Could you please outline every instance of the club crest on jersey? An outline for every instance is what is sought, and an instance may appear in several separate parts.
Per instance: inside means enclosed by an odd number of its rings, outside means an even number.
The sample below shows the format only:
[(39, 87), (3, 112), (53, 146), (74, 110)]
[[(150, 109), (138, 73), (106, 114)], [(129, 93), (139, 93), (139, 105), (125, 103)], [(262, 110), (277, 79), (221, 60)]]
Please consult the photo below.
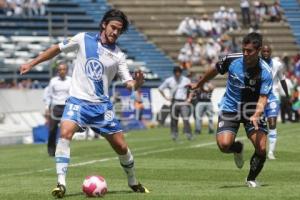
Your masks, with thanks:
[(249, 82), (250, 85), (252, 86), (256, 84), (256, 80), (252, 79), (250, 79)]
[(102, 76), (104, 71), (104, 67), (103, 65), (98, 59), (94, 58), (91, 58), (87, 60), (85, 67), (85, 71), (88, 77), (93, 80), (96, 81), (100, 81), (102, 80)]

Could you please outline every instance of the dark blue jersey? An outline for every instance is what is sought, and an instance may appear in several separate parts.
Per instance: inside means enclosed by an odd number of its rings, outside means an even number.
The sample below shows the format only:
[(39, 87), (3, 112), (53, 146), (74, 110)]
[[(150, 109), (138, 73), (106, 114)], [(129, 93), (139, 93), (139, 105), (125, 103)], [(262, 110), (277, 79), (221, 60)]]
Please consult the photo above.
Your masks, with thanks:
[(224, 95), (222, 100), (219, 105), (221, 111), (230, 112), (234, 112), (247, 111), (253, 113), (256, 107), (256, 104), (260, 95), (265, 95), (269, 96), (272, 92), (272, 74), (270, 66), (266, 62), (260, 58), (259, 60), (258, 67), (254, 68), (247, 69), (244, 63), (242, 54), (231, 54), (220, 60), (220, 62), (216, 66), (216, 68), (220, 74), (224, 74), (228, 72), (228, 77), (226, 87), (226, 91)]

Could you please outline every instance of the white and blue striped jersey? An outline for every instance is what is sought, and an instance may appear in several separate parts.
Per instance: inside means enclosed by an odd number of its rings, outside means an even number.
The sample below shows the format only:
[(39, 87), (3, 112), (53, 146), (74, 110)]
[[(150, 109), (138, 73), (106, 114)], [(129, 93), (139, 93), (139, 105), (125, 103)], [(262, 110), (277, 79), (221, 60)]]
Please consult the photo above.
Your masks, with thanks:
[[(273, 83), (273, 94), (274, 94), (276, 99), (279, 100), (279, 95), (280, 97), (279, 90), (279, 85), (281, 80), (285, 80), (284, 70), (284, 66), (283, 65), (278, 58), (272, 58), (268, 63), (270, 66), (272, 71)], [(271, 98), (269, 101), (272, 100)]]
[(123, 83), (133, 79), (132, 78), (127, 67), (125, 54), (115, 45), (106, 45), (101, 43), (99, 34), (93, 33), (79, 33), (70, 39), (58, 44), (61, 51), (67, 53), (72, 51), (76, 53), (76, 58), (74, 64), (74, 68), (72, 76), (72, 82), (70, 90), (70, 96), (91, 102), (105, 102), (109, 101), (108, 90), (112, 80), (113, 80), (117, 73)]

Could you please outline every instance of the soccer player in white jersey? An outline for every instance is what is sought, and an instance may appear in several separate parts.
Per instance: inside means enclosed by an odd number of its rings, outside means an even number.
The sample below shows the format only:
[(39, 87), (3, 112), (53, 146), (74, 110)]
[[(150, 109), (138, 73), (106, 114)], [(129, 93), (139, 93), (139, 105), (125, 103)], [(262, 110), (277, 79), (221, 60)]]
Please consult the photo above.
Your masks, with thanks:
[(285, 79), (283, 66), (281, 62), (277, 59), (271, 57), (272, 53), (272, 49), (271, 49), (270, 45), (266, 44), (262, 47), (261, 55), (264, 60), (269, 64), (272, 70), (273, 82), (273, 95), (268, 96), (268, 101), (267, 105), (265, 109), (265, 115), (267, 119), (269, 128), (269, 132), (268, 137), (269, 143), (268, 158), (271, 159), (275, 159), (274, 153), (277, 140), (277, 135), (276, 122), (280, 107), (279, 104), (279, 81), (287, 97), (289, 96), (288, 91), (287, 85)]
[(144, 76), (142, 72), (136, 72), (134, 81), (132, 78), (127, 67), (125, 55), (115, 44), (119, 36), (127, 30), (129, 24), (126, 15), (120, 10), (113, 9), (105, 13), (99, 25), (100, 33), (79, 33), (70, 39), (58, 44), (54, 45), (31, 61), (20, 66), (20, 74), (28, 73), (35, 65), (50, 59), (62, 52), (76, 52), (76, 57), (69, 97), (66, 104), (61, 122), (61, 135), (58, 141), (57, 147), (55, 155), (56, 159), (56, 167), (58, 178), (58, 185), (52, 190), (52, 195), (57, 198), (64, 197), (66, 190), (66, 175), (68, 166), (70, 159), (70, 142), (74, 133), (88, 126), (98, 133), (105, 137), (119, 157), (120, 163), (127, 175), (129, 187), (135, 192), (148, 193), (149, 191), (141, 184), (136, 179), (134, 167), (134, 160), (125, 140), (118, 120), (114, 117), (113, 106), (109, 99), (108, 92), (108, 88), (113, 78), (118, 74), (125, 86), (129, 89), (137, 89), (144, 83)]

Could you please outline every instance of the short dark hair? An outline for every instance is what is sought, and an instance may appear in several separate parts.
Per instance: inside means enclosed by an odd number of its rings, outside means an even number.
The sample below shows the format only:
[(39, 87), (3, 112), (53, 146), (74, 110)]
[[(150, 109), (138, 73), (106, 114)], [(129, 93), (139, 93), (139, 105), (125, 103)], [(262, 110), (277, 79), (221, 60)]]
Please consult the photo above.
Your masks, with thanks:
[(257, 49), (261, 47), (262, 47), (263, 38), (261, 34), (254, 32), (247, 34), (243, 39), (242, 43), (244, 44), (242, 45), (251, 44), (249, 43), (253, 44), (253, 46)]
[(177, 72), (182, 73), (182, 69), (180, 67), (176, 66), (173, 68), (173, 73), (175, 74)]
[(103, 28), (102, 26), (104, 23), (107, 24), (111, 21), (113, 21), (113, 20), (122, 22), (123, 26), (122, 27), (122, 33), (126, 32), (128, 30), (129, 22), (126, 15), (121, 11), (117, 9), (112, 9), (108, 11), (104, 14), (104, 15), (99, 25), (100, 32), (102, 32)]

